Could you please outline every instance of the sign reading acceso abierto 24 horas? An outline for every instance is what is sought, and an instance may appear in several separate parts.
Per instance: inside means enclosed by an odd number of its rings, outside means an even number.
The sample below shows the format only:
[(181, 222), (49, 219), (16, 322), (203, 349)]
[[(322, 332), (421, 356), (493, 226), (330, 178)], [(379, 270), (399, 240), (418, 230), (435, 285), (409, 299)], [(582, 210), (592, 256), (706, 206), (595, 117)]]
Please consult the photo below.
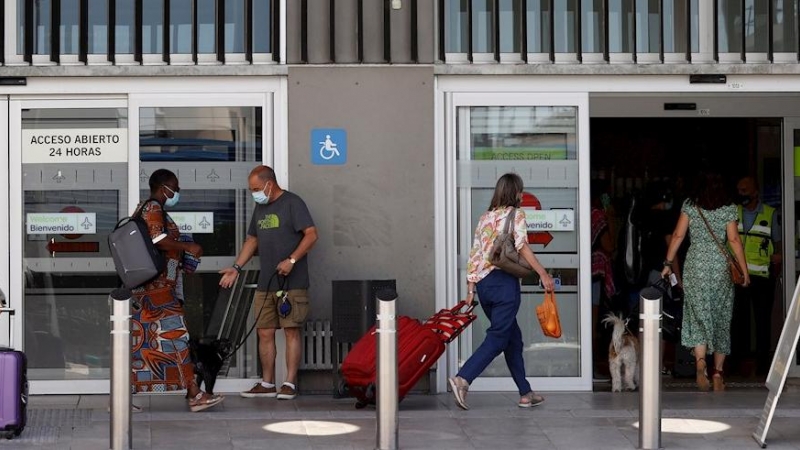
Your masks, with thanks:
[(26, 215), (26, 234), (96, 234), (96, 213), (92, 212), (83, 212), (81, 213), (30, 213)]
[(119, 128), (99, 128), (97, 129), (30, 129), (22, 130), (22, 162), (27, 164), (34, 163), (103, 163), (126, 162), (128, 150), (127, 129)]

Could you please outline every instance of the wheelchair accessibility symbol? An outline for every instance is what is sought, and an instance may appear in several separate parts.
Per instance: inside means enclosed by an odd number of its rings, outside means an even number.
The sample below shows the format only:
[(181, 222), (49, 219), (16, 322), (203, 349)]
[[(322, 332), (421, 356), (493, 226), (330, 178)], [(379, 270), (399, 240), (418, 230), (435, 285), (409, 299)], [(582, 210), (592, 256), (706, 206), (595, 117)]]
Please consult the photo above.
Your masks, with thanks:
[(311, 160), (312, 164), (319, 165), (342, 165), (346, 163), (347, 157), (347, 137), (345, 129), (312, 129), (310, 139)]

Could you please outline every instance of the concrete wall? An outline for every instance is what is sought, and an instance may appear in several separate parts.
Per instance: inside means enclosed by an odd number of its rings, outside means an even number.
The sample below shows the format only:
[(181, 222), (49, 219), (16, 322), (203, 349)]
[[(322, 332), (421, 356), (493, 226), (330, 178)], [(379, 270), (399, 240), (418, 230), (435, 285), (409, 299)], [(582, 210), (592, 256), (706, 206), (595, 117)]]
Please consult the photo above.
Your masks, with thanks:
[[(402, 67), (356, 68), (330, 67), (290, 67), (288, 79), (289, 169), (289, 189), (305, 199), (317, 225), (320, 239), (310, 255), (311, 275), (312, 319), (331, 319), (331, 281), (354, 279), (396, 279), (399, 296), (398, 311), (421, 318), (434, 311), (434, 102), (433, 69), (429, 66)], [(311, 150), (318, 151), (319, 145), (311, 145), (310, 135), (312, 128), (344, 128), (347, 132), (347, 164), (334, 166), (311, 164)]]

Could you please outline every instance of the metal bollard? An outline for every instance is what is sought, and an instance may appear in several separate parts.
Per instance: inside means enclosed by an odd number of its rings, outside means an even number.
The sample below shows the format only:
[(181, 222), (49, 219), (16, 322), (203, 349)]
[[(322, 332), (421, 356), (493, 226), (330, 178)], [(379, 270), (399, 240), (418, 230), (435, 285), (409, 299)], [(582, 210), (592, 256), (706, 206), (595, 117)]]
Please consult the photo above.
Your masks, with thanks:
[(640, 405), (639, 428), (639, 448), (647, 450), (661, 449), (661, 329), (662, 297), (661, 292), (654, 288), (649, 287), (642, 290), (640, 296), (640, 342), (641, 346), (640, 361)]
[(377, 323), (377, 353), (378, 357), (377, 374), (377, 450), (383, 450), (398, 449), (398, 389), (396, 301), (397, 293), (390, 289), (380, 290), (376, 295)]
[(112, 343), (111, 354), (110, 435), (110, 448), (113, 450), (132, 449), (131, 422), (131, 393), (130, 380), (131, 376), (130, 339), (130, 306), (132, 294), (128, 289), (118, 288), (111, 292), (109, 300), (112, 304), (111, 327), (111, 339)]

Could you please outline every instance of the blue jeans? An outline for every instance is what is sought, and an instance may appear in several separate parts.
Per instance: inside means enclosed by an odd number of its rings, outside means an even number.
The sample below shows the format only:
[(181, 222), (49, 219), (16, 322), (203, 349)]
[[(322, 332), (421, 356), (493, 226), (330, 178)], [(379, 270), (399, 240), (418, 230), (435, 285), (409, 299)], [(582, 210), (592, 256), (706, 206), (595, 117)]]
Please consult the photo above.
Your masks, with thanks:
[(522, 353), (523, 347), (522, 334), (516, 318), (521, 302), (520, 284), (519, 279), (499, 269), (494, 269), (486, 277), (477, 283), (477, 292), (481, 307), (490, 321), (490, 326), (487, 330), (485, 339), (457, 374), (470, 383), (481, 374), (500, 353), (504, 353), (506, 363), (513, 379), (518, 388), (520, 395), (524, 395), (531, 391), (531, 387), (525, 376), (525, 369)]

